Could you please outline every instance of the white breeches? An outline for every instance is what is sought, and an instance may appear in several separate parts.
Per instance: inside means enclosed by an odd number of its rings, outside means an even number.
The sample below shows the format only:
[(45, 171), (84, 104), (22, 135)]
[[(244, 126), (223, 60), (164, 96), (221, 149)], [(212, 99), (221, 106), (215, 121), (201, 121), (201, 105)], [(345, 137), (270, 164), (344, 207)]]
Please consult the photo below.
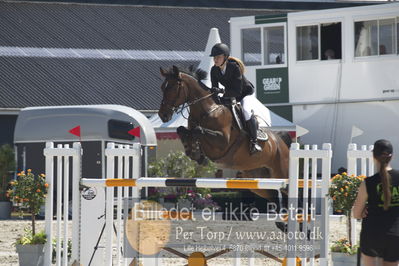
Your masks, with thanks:
[(246, 121), (250, 119), (252, 115), (252, 111), (257, 117), (258, 123), (259, 123), (259, 127), (267, 127), (271, 126), (271, 122), (270, 113), (269, 109), (262, 104), (255, 96), (254, 94), (246, 96), (242, 99), (241, 104), (243, 109), (244, 117)]

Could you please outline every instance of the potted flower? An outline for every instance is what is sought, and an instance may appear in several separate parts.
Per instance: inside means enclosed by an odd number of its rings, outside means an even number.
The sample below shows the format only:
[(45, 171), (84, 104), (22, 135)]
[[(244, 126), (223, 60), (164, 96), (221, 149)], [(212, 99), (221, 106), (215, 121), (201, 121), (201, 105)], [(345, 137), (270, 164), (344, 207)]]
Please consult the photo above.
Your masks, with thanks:
[(186, 208), (190, 208), (192, 207), (192, 203), (191, 199), (194, 192), (192, 189), (184, 188), (182, 188), (177, 191), (177, 205), (179, 209)]
[[(346, 216), (347, 230), (347, 237), (334, 242), (331, 248), (332, 260), (335, 265), (355, 265), (358, 247), (356, 243), (352, 243), (352, 223), (351, 210), (357, 196), (358, 190), (362, 181), (364, 180), (365, 176), (355, 176), (353, 175), (349, 176), (345, 171), (341, 174), (337, 174), (332, 178), (329, 190), (329, 197), (332, 198), (335, 211), (341, 213)], [(345, 264), (346, 259), (349, 263)]]
[(10, 145), (6, 144), (0, 147), (0, 219), (9, 219), (11, 212), (11, 202), (7, 196), (7, 192), (9, 187), (9, 183), (12, 177), (12, 174), (15, 167), (15, 158), (13, 149)]
[(219, 208), (218, 204), (212, 200), (212, 195), (208, 193), (204, 196), (200, 193), (197, 193), (195, 197), (193, 199), (193, 205), (194, 205), (196, 209), (200, 209), (209, 208), (214, 210), (218, 210)]
[(27, 173), (23, 171), (17, 174), (17, 179), (10, 182), (11, 188), (8, 193), (11, 200), (17, 205), (21, 207), (21, 212), (24, 207), (31, 215), (31, 229), (25, 229), (24, 235), (17, 239), (16, 244), (17, 253), (19, 254), (20, 265), (41, 265), (44, 253), (43, 247), (46, 242), (46, 236), (44, 232), (36, 233), (35, 217), (39, 212), (41, 206), (45, 203), (45, 199), (49, 185), (45, 181), (45, 175), (41, 174), (36, 176), (28, 168)]

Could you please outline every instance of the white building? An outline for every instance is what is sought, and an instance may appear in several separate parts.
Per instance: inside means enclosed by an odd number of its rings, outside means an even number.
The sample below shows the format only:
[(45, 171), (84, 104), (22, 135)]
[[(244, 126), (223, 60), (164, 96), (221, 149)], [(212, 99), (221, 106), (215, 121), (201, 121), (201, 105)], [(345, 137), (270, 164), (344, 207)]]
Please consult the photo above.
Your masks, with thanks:
[[(306, 128), (311, 132), (302, 138), (302, 143), (317, 144), (332, 142), (334, 151), (333, 162), (333, 171), (346, 164), (346, 150), (351, 138), (352, 126), (356, 126), (364, 131), (363, 135), (352, 140), (356, 144), (372, 144), (376, 139), (385, 138), (392, 141), (395, 149), (399, 151), (399, 15), (399, 3), (378, 5), (291, 13), (279, 16), (252, 16), (231, 18), (231, 43), (232, 55), (241, 58), (247, 66), (247, 76), (256, 85), (257, 97), (273, 111), (301, 126)], [(392, 164), (399, 168), (399, 156), (395, 156)]]

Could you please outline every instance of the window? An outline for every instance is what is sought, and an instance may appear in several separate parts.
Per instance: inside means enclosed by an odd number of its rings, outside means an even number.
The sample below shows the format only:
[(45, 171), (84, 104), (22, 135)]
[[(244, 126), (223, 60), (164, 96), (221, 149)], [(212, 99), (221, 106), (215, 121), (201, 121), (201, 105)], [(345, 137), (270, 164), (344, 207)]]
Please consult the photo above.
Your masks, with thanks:
[(249, 29), (242, 29), (242, 54), (241, 58), (243, 59), (243, 63), (248, 66), (260, 65), (262, 64), (261, 51), (261, 35), (260, 28), (253, 28)]
[(264, 42), (264, 65), (273, 64), (285, 64), (285, 55), (284, 51), (285, 47), (284, 36), (284, 26), (278, 26), (276, 27), (265, 27), (263, 31), (264, 35), (263, 34)]
[(331, 23), (327, 23), (316, 25), (307, 26), (303, 26), (297, 27), (297, 61), (312, 60), (320, 60), (341, 59), (342, 50), (341, 33), (341, 22), (335, 22)]
[(342, 59), (342, 53), (341, 46), (342, 48), (341, 33), (341, 22), (337, 23), (326, 23), (320, 25), (320, 38), (321, 51), (320, 55), (322, 60)]
[(108, 121), (108, 134), (110, 138), (113, 138), (127, 140), (133, 140), (136, 138), (127, 132), (134, 128), (134, 126), (131, 122), (116, 120), (112, 119)]
[(303, 60), (313, 60), (318, 59), (318, 28), (317, 24), (312, 26), (307, 26), (297, 27), (297, 32), (296, 30), (297, 36), (297, 59), (298, 61)]
[(398, 38), (397, 40), (398, 30), (396, 25), (396, 32), (395, 29), (395, 19), (394, 18), (390, 19), (372, 20), (367, 21), (363, 21), (355, 22), (355, 56), (357, 57), (379, 55), (392, 54), (396, 54), (398, 46)]
[(396, 36), (397, 50), (398, 55), (399, 53), (399, 17), (397, 18), (396, 29)]
[(387, 54), (394, 54), (395, 52), (395, 19), (385, 19), (379, 21), (379, 53), (380, 55)]

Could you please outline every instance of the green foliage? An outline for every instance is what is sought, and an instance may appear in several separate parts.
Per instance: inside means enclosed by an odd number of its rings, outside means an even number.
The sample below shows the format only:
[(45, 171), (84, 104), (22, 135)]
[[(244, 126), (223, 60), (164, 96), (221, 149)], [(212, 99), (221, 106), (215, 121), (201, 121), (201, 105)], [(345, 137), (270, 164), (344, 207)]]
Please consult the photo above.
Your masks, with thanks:
[(26, 175), (24, 171), (18, 174), (17, 180), (10, 182), (11, 186), (11, 190), (8, 191), (8, 195), (13, 202), (22, 204), (22, 206), (28, 208), (30, 213), (33, 215), (37, 215), (40, 211), (40, 207), (45, 203), (45, 198), (47, 193), (48, 185), (45, 179), (45, 175), (43, 174), (36, 176), (28, 169)]
[(15, 180), (10, 182), (11, 188), (7, 193), (9, 198), (16, 204), (20, 206), (24, 207), (28, 209), (31, 215), (32, 225), (32, 237), (36, 237), (35, 224), (35, 216), (40, 212), (40, 207), (44, 204), (49, 185), (46, 182), (44, 173), (37, 176), (35, 176), (29, 168), (26, 173), (23, 171), (17, 174), (17, 180)]
[(357, 246), (351, 242), (351, 227), (352, 229), (351, 212), (352, 208), (357, 196), (359, 187), (363, 180), (364, 180), (365, 176), (355, 176), (353, 175), (349, 176), (345, 171), (344, 173), (335, 175), (331, 180), (331, 184), (329, 190), (329, 197), (333, 199), (333, 206), (336, 211), (344, 214), (347, 218), (347, 231), (348, 237), (335, 241), (331, 249), (334, 252), (341, 252), (351, 254), (357, 254)]
[(47, 239), (47, 237), (44, 231), (42, 231), (38, 233), (33, 235), (32, 230), (28, 228), (25, 228), (24, 231), (24, 235), (19, 238), (16, 240), (15, 244), (24, 245), (44, 244), (46, 243)]
[(181, 151), (178, 151), (169, 153), (165, 158), (153, 162), (149, 164), (148, 170), (149, 176), (168, 177), (194, 178), (203, 177), (209, 177), (214, 175), (216, 168), (214, 163), (210, 162), (205, 166), (200, 165), (192, 160)]
[(15, 168), (15, 157), (13, 148), (8, 144), (7, 144), (0, 146), (0, 201), (7, 201), (8, 199), (6, 194), (7, 192), (8, 186), (12, 176), (12, 172)]
[(344, 238), (333, 242), (333, 246), (332, 244), (331, 249), (332, 252), (347, 253), (348, 255), (352, 255), (357, 253), (358, 249), (358, 247), (357, 245), (353, 246), (352, 247), (348, 239)]
[(329, 190), (329, 196), (333, 199), (333, 203), (334, 209), (338, 212), (342, 212), (344, 215), (349, 216), (353, 205), (355, 201), (357, 196), (358, 190), (362, 181), (364, 180), (365, 176), (359, 176), (355, 177), (354, 175), (350, 176), (345, 173), (338, 174), (332, 178), (331, 183)]
[[(209, 162), (207, 166), (200, 165), (196, 162), (192, 160), (181, 151), (170, 152), (166, 157), (149, 164), (148, 171), (149, 176), (165, 177), (188, 178), (210, 177), (214, 176), (216, 169), (214, 162)], [(162, 197), (166, 200), (175, 202), (179, 199), (184, 199), (188, 198), (189, 192), (195, 193), (199, 193), (202, 195), (206, 195), (210, 193), (211, 189), (201, 188), (197, 188), (193, 189), (185, 187), (175, 187), (171, 188), (158, 188), (152, 189), (152, 193), (150, 194), (149, 199), (156, 200)]]
[[(53, 239), (52, 242), (52, 263), (55, 264), (56, 262), (56, 247), (57, 243), (56, 239)], [(68, 259), (70, 259), (72, 254), (72, 243), (70, 239), (68, 239), (67, 244), (67, 251)], [(61, 250), (61, 256), (63, 256), (63, 249), (64, 241), (62, 241), (60, 242)]]

